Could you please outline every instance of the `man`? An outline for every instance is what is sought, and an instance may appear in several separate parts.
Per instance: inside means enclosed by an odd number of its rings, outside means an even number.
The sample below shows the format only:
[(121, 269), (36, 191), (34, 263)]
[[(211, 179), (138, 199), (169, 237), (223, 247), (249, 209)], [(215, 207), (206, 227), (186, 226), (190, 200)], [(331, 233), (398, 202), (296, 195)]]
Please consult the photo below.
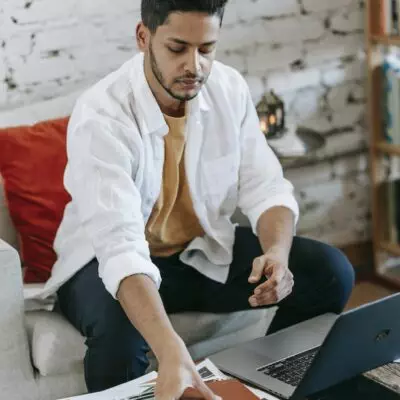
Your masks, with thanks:
[[(280, 165), (260, 132), (258, 119), (245, 81), (235, 70), (214, 61), (226, 0), (142, 0), (142, 19), (137, 28), (137, 43), (142, 53), (105, 78), (84, 94), (77, 103), (70, 122), (67, 141), (68, 163), (65, 175), (65, 186), (73, 198), (67, 208), (55, 242), (58, 259), (47, 287), (48, 292), (57, 290), (61, 311), (86, 338), (85, 377), (89, 392), (98, 391), (140, 376), (147, 367), (146, 353), (149, 345), (159, 362), (159, 377), (156, 390), (157, 399), (178, 399), (188, 385), (197, 388), (207, 400), (214, 396), (202, 382), (184, 344), (172, 328), (166, 313), (189, 311), (203, 311), (223, 313), (278, 304), (279, 308), (269, 333), (326, 312), (340, 312), (346, 303), (353, 284), (353, 270), (345, 257), (337, 250), (315, 241), (293, 237), (298, 211), (291, 184), (284, 179)], [(231, 222), (231, 216), (238, 206), (249, 219), (253, 229), (237, 228)]]

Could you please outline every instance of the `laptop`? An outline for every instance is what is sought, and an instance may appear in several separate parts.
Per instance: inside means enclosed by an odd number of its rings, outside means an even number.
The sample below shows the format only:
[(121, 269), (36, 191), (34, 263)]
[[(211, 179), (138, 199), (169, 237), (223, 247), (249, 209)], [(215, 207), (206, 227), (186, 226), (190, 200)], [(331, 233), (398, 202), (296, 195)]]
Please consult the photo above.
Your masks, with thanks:
[(282, 399), (302, 399), (360, 374), (391, 362), (400, 358), (400, 293), (388, 297), (347, 312), (340, 315), (330, 314), (323, 315), (264, 337), (240, 344), (232, 348), (219, 352), (209, 358), (224, 372), (262, 389)]

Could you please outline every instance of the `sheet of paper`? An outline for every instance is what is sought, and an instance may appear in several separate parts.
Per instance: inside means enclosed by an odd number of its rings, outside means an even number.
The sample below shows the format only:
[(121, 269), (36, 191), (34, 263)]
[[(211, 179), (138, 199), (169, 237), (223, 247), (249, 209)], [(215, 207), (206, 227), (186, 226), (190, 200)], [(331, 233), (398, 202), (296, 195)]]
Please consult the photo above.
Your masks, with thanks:
[(214, 380), (223, 380), (228, 378), (208, 359), (205, 359), (204, 361), (198, 364), (197, 365), (197, 369), (200, 374), (201, 378), (202, 376), (203, 381)]
[(101, 392), (66, 398), (59, 400), (149, 400), (154, 399), (154, 389), (155, 385), (153, 383), (157, 376), (157, 372), (152, 372), (142, 377), (137, 379), (115, 387)]

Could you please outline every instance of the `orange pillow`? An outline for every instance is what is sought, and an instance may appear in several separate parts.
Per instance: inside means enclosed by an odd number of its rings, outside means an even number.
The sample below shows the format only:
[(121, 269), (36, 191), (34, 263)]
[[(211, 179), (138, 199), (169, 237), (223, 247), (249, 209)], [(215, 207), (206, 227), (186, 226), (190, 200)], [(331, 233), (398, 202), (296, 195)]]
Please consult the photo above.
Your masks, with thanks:
[(6, 199), (12, 220), (19, 236), (22, 262), (25, 270), (24, 277), (24, 282), (45, 282), (50, 276), (51, 270), (56, 259), (56, 255), (53, 249), (53, 242), (62, 218), (66, 204), (71, 200), (63, 185), (63, 176), (67, 160), (66, 153), (66, 134), (69, 118), (40, 122), (35, 125), (0, 129), (0, 173), (3, 178)]

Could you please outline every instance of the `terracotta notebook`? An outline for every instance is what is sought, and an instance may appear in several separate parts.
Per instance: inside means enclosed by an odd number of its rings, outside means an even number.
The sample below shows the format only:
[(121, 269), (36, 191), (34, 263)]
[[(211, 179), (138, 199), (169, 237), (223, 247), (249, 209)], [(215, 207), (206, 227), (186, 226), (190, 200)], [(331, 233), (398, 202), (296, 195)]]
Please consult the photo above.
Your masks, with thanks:
[[(224, 400), (259, 400), (259, 398), (252, 393), (246, 386), (239, 381), (234, 379), (227, 380), (219, 381), (214, 381), (206, 382), (207, 386), (217, 395), (221, 397)], [(180, 400), (199, 400), (204, 398), (195, 390), (190, 388), (185, 391), (184, 395)]]

